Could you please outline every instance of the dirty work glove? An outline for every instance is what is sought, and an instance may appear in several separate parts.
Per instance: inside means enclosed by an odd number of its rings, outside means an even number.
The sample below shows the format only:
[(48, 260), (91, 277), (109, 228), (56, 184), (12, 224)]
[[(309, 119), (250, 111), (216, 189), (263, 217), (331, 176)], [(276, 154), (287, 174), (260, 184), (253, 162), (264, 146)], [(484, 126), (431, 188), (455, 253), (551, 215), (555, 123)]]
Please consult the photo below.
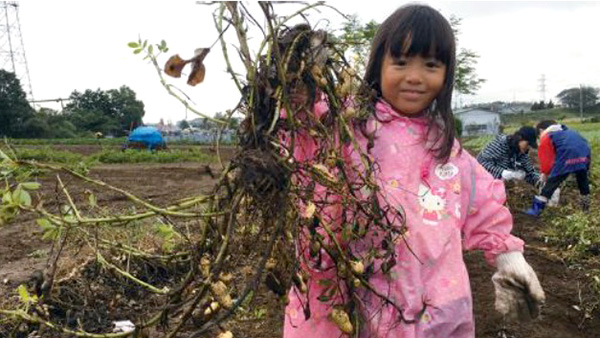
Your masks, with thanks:
[(560, 188), (557, 188), (552, 195), (548, 202), (548, 206), (549, 206), (553, 207), (558, 206), (560, 198)]
[(504, 181), (517, 180), (523, 180), (527, 174), (523, 171), (519, 170), (520, 171), (510, 170), (503, 170), (502, 175), (501, 173), (502, 178)]
[(497, 272), (493, 275), (492, 279), (495, 289), (496, 300), (495, 305), (496, 310), (511, 319), (516, 319), (522, 321), (526, 321), (538, 317), (540, 312), (540, 307), (545, 303), (545, 294), (533, 269), (525, 260), (522, 253), (514, 251), (498, 255), (497, 260)]

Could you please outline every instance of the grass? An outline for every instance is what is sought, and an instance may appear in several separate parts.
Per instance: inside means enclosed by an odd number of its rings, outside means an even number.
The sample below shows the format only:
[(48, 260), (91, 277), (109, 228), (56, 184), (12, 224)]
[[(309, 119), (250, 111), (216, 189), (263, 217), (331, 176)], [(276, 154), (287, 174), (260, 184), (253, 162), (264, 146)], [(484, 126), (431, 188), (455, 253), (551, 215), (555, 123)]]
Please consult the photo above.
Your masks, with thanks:
[[(502, 123), (506, 126), (512, 126), (533, 125), (538, 123), (539, 121), (549, 119), (560, 121), (571, 120), (580, 120), (580, 114), (578, 109), (559, 108), (555, 108), (520, 114), (510, 114), (502, 115)], [(595, 106), (590, 108), (586, 108), (583, 113), (583, 118), (586, 119), (600, 118), (600, 105)]]
[(39, 162), (65, 164), (66, 165), (76, 165), (80, 163), (84, 163), (88, 166), (99, 163), (105, 164), (120, 163), (164, 163), (187, 162), (193, 162), (212, 163), (217, 161), (216, 156), (194, 148), (184, 149), (175, 149), (153, 152), (145, 150), (139, 150), (129, 149), (124, 151), (113, 149), (106, 149), (88, 156), (63, 150), (56, 150), (48, 146), (39, 148), (16, 147), (16, 153), (18, 158), (24, 160), (34, 160)]
[[(121, 145), (125, 143), (127, 139), (126, 137), (121, 137), (117, 138), (105, 138), (101, 139), (91, 138), (73, 138), (51, 139), (7, 139), (7, 143), (14, 145), (34, 145), (38, 146), (49, 145), (95, 145), (108, 146)], [(167, 145), (213, 145), (215, 142), (200, 142), (189, 139), (182, 139), (180, 140), (169, 140)], [(233, 143), (222, 140), (219, 144), (226, 145), (230, 145)], [(167, 136), (166, 139), (170, 139)]]

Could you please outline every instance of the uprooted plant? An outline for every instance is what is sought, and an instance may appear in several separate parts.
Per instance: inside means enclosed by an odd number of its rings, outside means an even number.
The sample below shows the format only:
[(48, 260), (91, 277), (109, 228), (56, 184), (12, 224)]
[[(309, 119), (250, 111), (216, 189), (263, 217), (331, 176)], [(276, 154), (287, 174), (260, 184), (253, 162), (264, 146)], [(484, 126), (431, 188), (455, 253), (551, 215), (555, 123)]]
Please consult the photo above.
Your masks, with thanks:
[[(189, 337), (199, 337), (220, 326), (235, 313), (247, 310), (248, 301), (262, 281), (284, 301), (291, 287), (298, 292), (306, 292), (311, 270), (327, 268), (326, 278), (317, 281), (323, 288), (318, 300), (331, 306), (330, 318), (347, 335), (357, 335), (365, 318), (361, 317), (362, 297), (381, 297), (382, 303), (396, 308), (402, 321), (402, 309), (369, 282), (370, 277), (381, 270), (386, 274), (395, 264), (394, 244), (404, 237), (403, 210), (387, 209), (373, 177), (376, 165), (367, 152), (361, 150), (353, 132), (366, 120), (373, 103), (373, 94), (367, 91), (344, 56), (344, 42), (322, 30), (313, 29), (308, 22), (292, 25), (294, 19), (305, 18), (306, 12), (327, 6), (323, 4), (304, 5), (294, 13), (284, 17), (275, 15), (273, 3), (263, 2), (258, 5), (264, 26), (243, 3), (220, 3), (215, 13), (215, 24), (228, 69), (242, 96), (228, 116), (238, 113), (246, 116), (238, 132), (239, 142), (237, 153), (229, 163), (222, 163), (223, 170), (210, 193), (177, 201), (167, 206), (156, 205), (123, 189), (89, 177), (83, 171), (55, 165), (20, 160), (9, 152), (2, 152), (2, 174), (7, 184), (3, 190), (1, 219), (8, 221), (20, 211), (36, 213), (47, 237), (55, 240), (45, 272), (34, 281), (32, 288), (20, 290), (20, 302), (12, 309), (1, 309), (0, 314), (17, 322), (12, 333), (16, 336), (35, 330), (40, 334), (57, 331), (82, 337), (116, 337), (137, 336), (149, 327), (155, 327), (167, 337), (174, 337), (181, 331), (192, 332)], [(56, 172), (61, 201), (49, 207), (43, 197), (32, 199), (29, 192), (38, 187), (26, 182), (33, 169)], [(178, 78), (187, 64), (193, 64), (188, 83), (194, 86), (204, 80), (204, 59), (216, 55), (204, 47), (189, 61), (176, 55), (170, 58), (163, 71)], [(191, 110), (195, 111), (183, 94), (166, 81), (158, 62), (158, 54), (169, 51), (164, 42), (154, 46), (140, 40), (130, 44), (136, 54), (142, 53), (154, 65), (165, 88)], [(106, 189), (124, 196), (136, 207), (131, 212), (115, 215), (113, 211), (101, 208), (93, 197), (92, 189)], [(141, 304), (155, 313), (148, 318), (136, 317), (134, 331), (103, 333), (110, 329), (109, 313), (131, 315), (140, 310)], [(74, 248), (86, 248), (92, 257), (59, 278), (56, 273), (62, 256)], [(61, 180), (66, 175), (90, 184), (88, 207), (83, 207)], [(229, 29), (236, 31), (238, 51), (244, 67), (243, 77), (233, 69), (224, 32)], [(160, 246), (139, 244), (144, 240), (132, 241), (128, 233), (155, 229), (162, 239)], [(257, 51), (253, 53), (248, 44), (247, 25), (256, 26), (264, 36)], [(343, 149), (352, 149), (359, 153), (361, 168), (346, 162)], [(244, 279), (235, 267), (244, 262), (253, 270), (249, 277)], [(298, 147), (300, 138), (319, 146), (312, 150)], [(325, 115), (313, 113), (315, 103), (327, 106)], [(308, 303), (304, 313), (310, 315)], [(217, 120), (224, 127), (228, 122)]]

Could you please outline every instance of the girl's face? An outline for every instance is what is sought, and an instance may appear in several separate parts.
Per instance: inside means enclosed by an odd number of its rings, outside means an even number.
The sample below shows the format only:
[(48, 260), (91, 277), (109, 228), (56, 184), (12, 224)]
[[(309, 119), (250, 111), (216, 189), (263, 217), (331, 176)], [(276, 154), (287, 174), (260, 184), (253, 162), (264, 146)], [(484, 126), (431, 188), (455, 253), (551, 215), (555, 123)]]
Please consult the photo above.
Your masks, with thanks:
[(525, 140), (520, 140), (518, 143), (519, 151), (523, 154), (527, 153), (529, 150), (529, 142)]
[(443, 87), (445, 79), (446, 67), (443, 63), (432, 57), (424, 57), (419, 55), (409, 56), (404, 55), (399, 58), (394, 58), (389, 52), (384, 58), (382, 65), (380, 77), (381, 81), (381, 90), (383, 98), (398, 111), (407, 115), (415, 115), (420, 113), (428, 107), (437, 96)]

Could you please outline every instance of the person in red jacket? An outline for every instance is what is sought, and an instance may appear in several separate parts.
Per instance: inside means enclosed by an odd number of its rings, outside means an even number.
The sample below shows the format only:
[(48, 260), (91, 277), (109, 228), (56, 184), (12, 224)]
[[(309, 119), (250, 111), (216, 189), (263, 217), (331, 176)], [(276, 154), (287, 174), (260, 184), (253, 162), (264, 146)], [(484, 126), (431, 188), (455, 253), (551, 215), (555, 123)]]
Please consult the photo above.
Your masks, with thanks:
[(540, 140), (538, 150), (538, 154), (540, 169), (542, 176), (542, 181), (545, 182), (540, 195), (534, 197), (531, 208), (526, 211), (528, 215), (539, 216), (547, 204), (548, 200), (559, 187), (562, 182), (571, 174), (576, 176), (578, 187), (581, 195), (580, 200), (580, 205), (583, 211), (588, 212), (590, 203), (590, 192), (588, 176), (591, 160), (591, 151), (586, 139), (582, 137), (579, 133), (551, 120), (540, 121), (536, 127), (540, 135)]

